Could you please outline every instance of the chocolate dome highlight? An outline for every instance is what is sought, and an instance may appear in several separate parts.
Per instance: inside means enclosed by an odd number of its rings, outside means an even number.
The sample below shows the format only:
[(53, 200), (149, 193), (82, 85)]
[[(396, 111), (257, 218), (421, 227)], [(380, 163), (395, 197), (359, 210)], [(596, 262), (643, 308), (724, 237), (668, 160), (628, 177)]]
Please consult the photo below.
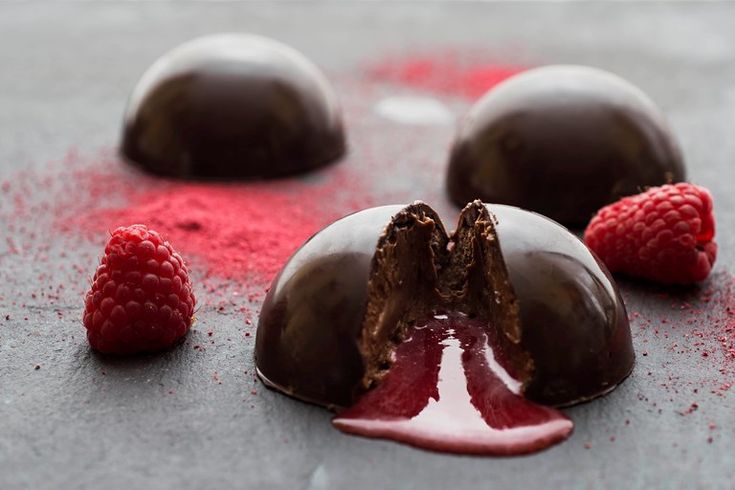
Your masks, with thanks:
[(331, 86), (316, 66), (295, 50), (268, 38), (242, 34), (217, 34), (196, 39), (178, 46), (157, 60), (144, 74), (132, 92), (125, 113), (121, 152), (132, 163), (154, 174), (183, 178), (206, 179), (251, 179), (280, 177), (299, 173), (328, 164), (344, 154), (345, 141), (340, 110)]

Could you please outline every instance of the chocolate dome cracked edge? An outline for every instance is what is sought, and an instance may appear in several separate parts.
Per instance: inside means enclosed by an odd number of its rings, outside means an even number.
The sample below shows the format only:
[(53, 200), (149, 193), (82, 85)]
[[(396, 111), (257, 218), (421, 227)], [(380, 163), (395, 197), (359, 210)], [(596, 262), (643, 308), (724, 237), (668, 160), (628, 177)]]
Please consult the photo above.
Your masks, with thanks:
[(509, 372), (523, 382), (526, 398), (549, 405), (570, 405), (607, 393), (624, 380), (633, 368), (634, 355), (627, 315), (616, 285), (605, 268), (580, 240), (556, 223), (540, 215), (506, 205), (484, 205), (477, 200), (462, 210), (457, 231), (448, 236), (437, 214), (423, 203), (377, 207), (341, 218), (312, 237), (291, 258), (273, 282), (263, 306), (258, 325), (255, 354), (258, 373), (266, 385), (300, 399), (334, 408), (350, 406), (390, 368), (390, 355), (412, 322), (434, 311), (455, 311), (484, 320), (494, 331), (488, 333), (508, 363)]
[(130, 97), (124, 118), (121, 153), (131, 163), (153, 174), (182, 178), (207, 179), (252, 179), (280, 177), (295, 174), (326, 165), (343, 156), (346, 146), (340, 107), (330, 84), (315, 65), (294, 49), (270, 39), (258, 36), (232, 33), (205, 36), (180, 45), (158, 59), (139, 80)]

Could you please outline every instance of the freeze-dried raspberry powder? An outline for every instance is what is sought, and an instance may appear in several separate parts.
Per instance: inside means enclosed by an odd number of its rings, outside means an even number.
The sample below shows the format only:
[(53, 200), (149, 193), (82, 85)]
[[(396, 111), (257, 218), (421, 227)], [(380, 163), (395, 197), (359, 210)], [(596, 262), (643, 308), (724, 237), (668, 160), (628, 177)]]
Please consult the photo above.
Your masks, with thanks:
[(376, 81), (386, 81), (396, 83), (431, 92), (465, 97), (472, 99), (480, 97), (489, 89), (508, 78), (527, 69), (518, 65), (502, 63), (489, 63), (483, 55), (462, 56), (454, 52), (445, 52), (438, 54), (400, 59), (389, 59), (368, 68), (367, 72), (370, 78)]
[(152, 190), (136, 198), (134, 202), (124, 207), (107, 209), (81, 216), (72, 222), (86, 230), (107, 230), (130, 223), (143, 223), (158, 230), (185, 253), (193, 254), (203, 261), (208, 273), (228, 279), (244, 279), (253, 277), (259, 280), (268, 280), (300, 244), (323, 226), (328, 219), (323, 213), (317, 213), (301, 195), (289, 195), (268, 187), (177, 184), (163, 191)]
[[(340, 168), (331, 168), (326, 172), (299, 178), (250, 183), (193, 183), (154, 178), (125, 168), (114, 156), (103, 154), (90, 162), (74, 154), (66, 160), (65, 177), (59, 179), (63, 184), (52, 190), (55, 228), (68, 237), (81, 235), (89, 241), (103, 243), (108, 233), (120, 226), (141, 223), (157, 230), (188, 258), (193, 273), (259, 286), (267, 285), (292, 253), (313, 234), (333, 220), (370, 204), (359, 190), (358, 180)], [(25, 214), (19, 205), (16, 216)]]

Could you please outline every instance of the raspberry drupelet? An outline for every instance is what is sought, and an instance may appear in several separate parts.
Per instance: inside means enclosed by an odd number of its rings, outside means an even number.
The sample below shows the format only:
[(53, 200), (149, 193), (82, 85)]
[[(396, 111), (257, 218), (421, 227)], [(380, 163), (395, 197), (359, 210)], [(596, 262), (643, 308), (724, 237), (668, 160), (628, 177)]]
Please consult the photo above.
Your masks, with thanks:
[(136, 224), (128, 227), (120, 227), (113, 232), (105, 248), (105, 253), (95, 274), (91, 288), (86, 295), (83, 321), (90, 345), (97, 351), (110, 354), (130, 354), (156, 351), (168, 348), (186, 335), (192, 323), (195, 301), (187, 268), (181, 256), (156, 232), (143, 225)]
[(601, 209), (593, 218), (585, 231), (584, 241), (601, 259), (612, 272), (618, 272), (628, 276), (642, 278), (666, 284), (686, 284), (702, 281), (709, 275), (716, 258), (717, 246), (714, 241), (715, 227), (712, 197), (706, 189), (689, 183), (680, 183), (652, 188), (640, 194), (624, 198)]

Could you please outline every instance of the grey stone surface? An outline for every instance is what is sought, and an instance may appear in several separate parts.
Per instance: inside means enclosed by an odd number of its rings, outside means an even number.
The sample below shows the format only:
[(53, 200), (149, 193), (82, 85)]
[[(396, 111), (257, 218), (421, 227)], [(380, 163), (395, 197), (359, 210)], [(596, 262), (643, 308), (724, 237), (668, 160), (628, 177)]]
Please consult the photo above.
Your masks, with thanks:
[[(716, 344), (703, 359), (687, 331), (710, 328), (706, 320), (693, 327), (672, 303), (697, 302), (702, 289), (662, 293), (660, 289), (623, 282), (628, 310), (638, 315), (633, 322), (638, 361), (635, 372), (620, 388), (601, 400), (566, 410), (577, 426), (571, 440), (534, 456), (492, 459), (434, 454), (391, 443), (345, 436), (330, 427), (330, 413), (265, 390), (252, 379), (252, 337), (246, 338), (242, 315), (203, 307), (187, 344), (161, 355), (127, 360), (108, 360), (89, 352), (79, 320), (86, 277), (53, 269), (50, 278), (38, 279), (46, 265), (8, 255), (5, 243), (0, 244), (0, 488), (355, 488), (732, 488), (735, 429), (733, 394), (711, 394), (724, 362)], [(376, 197), (401, 201), (423, 198), (452, 214), (441, 190), (441, 170), (452, 127), (400, 128), (369, 113), (379, 95), (408, 91), (384, 86), (363, 92), (356, 70), (366, 62), (396, 53), (429, 52), (447, 47), (478, 47), (518, 64), (581, 63), (607, 68), (637, 83), (663, 107), (682, 143), (692, 180), (711, 188), (717, 206), (720, 255), (710, 287), (716, 289), (727, 281), (735, 259), (735, 195), (733, 189), (735, 146), (731, 125), (735, 118), (735, 3), (288, 3), (171, 2), (167, 3), (27, 3), (0, 3), (0, 180), (12, 180), (19, 170), (61, 158), (72, 147), (86, 153), (115, 146), (126, 95), (144, 69), (162, 52), (199, 34), (232, 30), (263, 33), (295, 46), (324, 67), (343, 96), (353, 153), (342, 165), (358, 166), (368, 153), (395, 163), (396, 178), (373, 174)], [(69, 288), (52, 307), (44, 297), (32, 295), (40, 280), (69, 281)], [(89, 243), (67, 252), (91, 274), (98, 248)], [(216, 329), (215, 342), (199, 353), (191, 344), (208, 342), (206, 329)], [(446, 100), (457, 116), (466, 109), (466, 101)], [(0, 198), (0, 211), (9, 209), (8, 199)], [(681, 416), (694, 401), (699, 410)], [(654, 334), (653, 323), (668, 334)], [(212, 382), (216, 370), (223, 384)]]

